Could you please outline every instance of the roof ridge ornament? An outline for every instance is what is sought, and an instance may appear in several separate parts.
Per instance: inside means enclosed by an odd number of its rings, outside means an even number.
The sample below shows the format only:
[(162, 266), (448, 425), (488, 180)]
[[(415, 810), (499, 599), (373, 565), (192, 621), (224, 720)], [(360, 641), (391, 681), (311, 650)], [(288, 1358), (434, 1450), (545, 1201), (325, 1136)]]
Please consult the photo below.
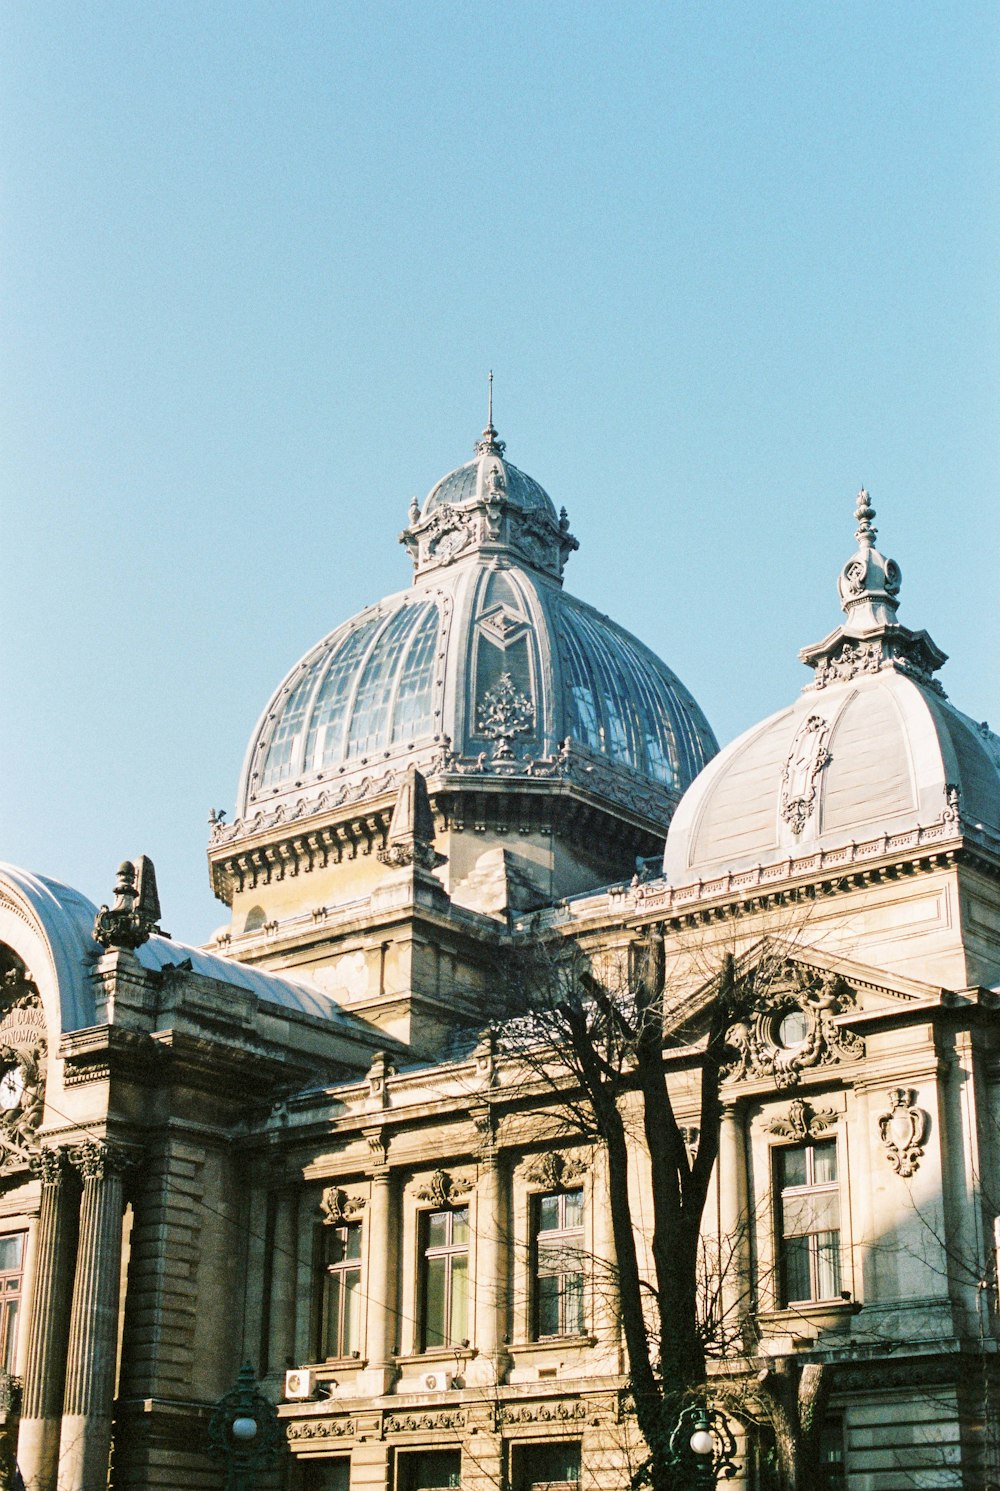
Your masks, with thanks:
[(147, 856), (139, 856), (135, 863), (124, 860), (117, 871), (114, 906), (102, 905), (95, 919), (93, 933), (94, 939), (107, 949), (124, 949), (132, 951), (147, 941), (152, 934), (167, 937), (158, 924), (161, 913), (153, 862)]
[(488, 413), (487, 422), (479, 440), (474, 444), (474, 451), (476, 455), (494, 455), (502, 458), (506, 446), (505, 442), (498, 437), (498, 433), (493, 423), (493, 373), (492, 368), (488, 374)]

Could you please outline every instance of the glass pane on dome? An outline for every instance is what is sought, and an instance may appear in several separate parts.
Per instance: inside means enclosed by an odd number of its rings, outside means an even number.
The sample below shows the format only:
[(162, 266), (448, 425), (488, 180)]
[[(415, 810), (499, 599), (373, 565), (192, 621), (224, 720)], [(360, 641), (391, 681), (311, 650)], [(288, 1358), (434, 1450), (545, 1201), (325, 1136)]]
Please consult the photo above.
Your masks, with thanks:
[(297, 757), (307, 709), (316, 681), (316, 670), (307, 666), (302, 675), (287, 697), (279, 719), (272, 735), (265, 759), (261, 781), (262, 788), (274, 786), (291, 776)]
[(388, 620), (370, 652), (361, 676), (349, 728), (347, 756), (367, 755), (388, 745), (390, 736), (390, 708), (402, 658), (412, 634), (426, 614), (427, 605), (404, 606)]
[(600, 623), (599, 619), (566, 608), (561, 617), (571, 733), (585, 745), (668, 785), (687, 784), (716, 749), (706, 729), (700, 729), (696, 718), (697, 706), (644, 649)]
[(410, 645), (401, 673), (395, 706), (392, 716), (392, 742), (407, 741), (432, 733), (433, 725), (432, 699), (435, 664), (439, 635), (439, 615), (437, 605), (432, 605), (418, 627)]
[(342, 640), (332, 655), (317, 693), (310, 721), (305, 754), (306, 770), (318, 770), (341, 760), (345, 757), (344, 728), (348, 707), (362, 659), (375, 633), (384, 623), (384, 617), (376, 615), (357, 627)]

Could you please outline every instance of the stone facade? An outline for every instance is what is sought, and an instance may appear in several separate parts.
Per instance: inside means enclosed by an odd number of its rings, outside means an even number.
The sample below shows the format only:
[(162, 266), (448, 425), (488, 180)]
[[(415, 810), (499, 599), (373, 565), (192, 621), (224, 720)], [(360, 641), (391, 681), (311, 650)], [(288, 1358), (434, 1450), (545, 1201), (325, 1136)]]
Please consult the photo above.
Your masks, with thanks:
[[(213, 1409), (249, 1360), (280, 1419), (281, 1455), (256, 1478), (263, 1491), (628, 1487), (638, 1449), (616, 1293), (606, 1151), (566, 1123), (554, 1087), (525, 1080), (523, 1060), (481, 1033), (508, 949), (532, 942), (575, 946), (592, 970), (612, 968), (649, 931), (662, 938), (668, 970), (663, 1068), (686, 1141), (698, 1147), (698, 1036), (727, 958), (753, 993), (752, 1009), (727, 1031), (719, 1157), (704, 1226), (706, 1281), (717, 1290), (719, 1382), (791, 1362), (824, 1362), (834, 1374), (825, 1453), (830, 1491), (980, 1486), (998, 1477), (997, 1276), (992, 1234), (999, 1209), (1000, 758), (995, 737), (950, 708), (932, 677), (944, 655), (895, 621), (900, 571), (874, 549), (873, 509), (861, 494), (857, 554), (840, 576), (847, 624), (803, 657), (816, 672), (808, 694), (707, 764), (653, 780), (595, 737), (583, 751), (545, 738), (541, 719), (559, 714), (557, 669), (512, 700), (510, 673), (476, 716), (474, 666), (462, 710), (495, 728), (484, 759), (425, 743), (376, 777), (348, 756), (349, 792), (280, 781), (273, 810), (258, 804), (278, 730), (274, 708), (251, 744), (236, 824), (214, 823), (210, 871), (233, 921), (209, 950), (182, 947), (161, 934), (151, 865), (123, 865), (113, 906), (99, 909), (71, 889), (12, 868), (0, 873), (0, 1289), (6, 1290), (0, 1349), (9, 1399), (0, 1430), (31, 1491), (208, 1491), (225, 1483), (208, 1431)], [(420, 584), (464, 564), (463, 587), (521, 564), (553, 592), (574, 542), (542, 490), (506, 463), (491, 425), (472, 464), (440, 483), (406, 530)], [(649, 1156), (636, 1138), (627, 1175), (634, 1227), (648, 1264)], [(630, 865), (672, 816), (663, 875)], [(734, 1487), (766, 1488), (766, 1473), (743, 1442)], [(490, 625), (510, 645), (540, 621), (526, 609)], [(536, 753), (525, 762), (512, 744), (530, 728)]]

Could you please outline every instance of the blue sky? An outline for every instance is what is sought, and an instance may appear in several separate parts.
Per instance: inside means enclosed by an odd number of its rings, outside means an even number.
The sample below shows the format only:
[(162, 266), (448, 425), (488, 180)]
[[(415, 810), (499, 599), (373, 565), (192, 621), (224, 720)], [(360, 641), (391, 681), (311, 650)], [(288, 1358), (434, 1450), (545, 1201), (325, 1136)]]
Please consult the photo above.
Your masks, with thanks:
[(107, 899), (119, 859), (145, 852), (156, 861), (167, 928), (198, 941), (226, 918), (207, 887), (207, 808), (232, 805), (244, 747), (269, 694), (296, 658), (336, 624), (410, 577), (397, 537), (409, 499), (468, 456), (484, 417), (486, 369), (496, 369), (496, 420), (512, 458), (566, 505), (580, 542), (566, 585), (640, 634), (693, 690), (723, 741), (790, 700), (805, 678), (796, 651), (837, 624), (836, 571), (853, 549), (853, 494), (863, 480), (874, 495), (881, 546), (903, 565), (902, 621), (927, 628), (951, 657), (942, 679), (958, 706), (998, 724), (998, 180), (1000, 19), (991, 4), (617, 4), (62, 4), (37, 0), (0, 11), (3, 446), (2, 855)]

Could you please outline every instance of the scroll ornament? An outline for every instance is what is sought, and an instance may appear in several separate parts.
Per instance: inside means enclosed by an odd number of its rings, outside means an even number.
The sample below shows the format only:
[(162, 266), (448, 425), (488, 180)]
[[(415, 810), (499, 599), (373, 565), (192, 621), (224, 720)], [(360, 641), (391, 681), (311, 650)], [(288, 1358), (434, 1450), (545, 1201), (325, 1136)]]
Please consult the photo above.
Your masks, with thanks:
[(557, 1191), (575, 1183), (580, 1179), (589, 1167), (587, 1161), (582, 1157), (554, 1152), (547, 1152), (528, 1162), (523, 1171), (524, 1178), (530, 1183), (539, 1185), (550, 1191)]
[(417, 1199), (428, 1201), (440, 1208), (454, 1205), (466, 1197), (471, 1189), (471, 1183), (467, 1178), (454, 1175), (439, 1169), (434, 1171), (427, 1182), (415, 1191)]

